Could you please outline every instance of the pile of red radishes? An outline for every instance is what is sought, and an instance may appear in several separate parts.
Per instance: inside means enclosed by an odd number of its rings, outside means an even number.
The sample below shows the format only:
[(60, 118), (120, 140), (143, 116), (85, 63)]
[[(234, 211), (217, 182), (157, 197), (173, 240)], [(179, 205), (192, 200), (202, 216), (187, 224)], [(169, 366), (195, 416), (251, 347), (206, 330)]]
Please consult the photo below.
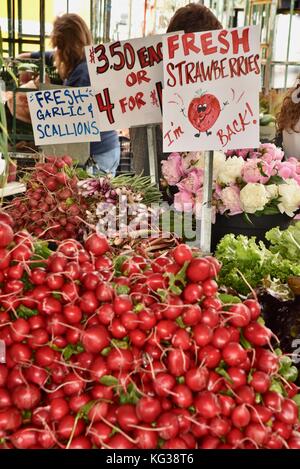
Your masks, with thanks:
[(0, 448), (84, 448), (212, 449), (300, 448), (298, 409), (296, 402), (297, 387), (281, 374), (282, 363), (290, 359), (272, 352), (270, 348), (271, 332), (261, 323), (259, 303), (251, 299), (239, 304), (223, 306), (217, 295), (217, 284), (214, 279), (221, 267), (214, 257), (200, 258), (200, 253), (180, 244), (173, 250), (152, 258), (133, 253), (118, 256), (111, 251), (105, 237), (91, 234), (83, 246), (74, 240), (61, 241), (57, 250), (45, 259), (26, 232), (14, 233), (8, 224), (10, 219), (0, 216), (0, 251), (0, 339), (6, 343), (6, 363), (0, 364)]
[(71, 157), (67, 156), (59, 157), (47, 157), (46, 162), (37, 163), (28, 178), (27, 185), (27, 189), (24, 195), (14, 198), (7, 208), (7, 211), (14, 221), (15, 230), (20, 230), (25, 229), (33, 235), (43, 239), (63, 240), (69, 238), (77, 239), (80, 234), (79, 228), (82, 223), (80, 219), (84, 214), (86, 206), (84, 201), (78, 194), (77, 185), (78, 179), (73, 168), (73, 163)]

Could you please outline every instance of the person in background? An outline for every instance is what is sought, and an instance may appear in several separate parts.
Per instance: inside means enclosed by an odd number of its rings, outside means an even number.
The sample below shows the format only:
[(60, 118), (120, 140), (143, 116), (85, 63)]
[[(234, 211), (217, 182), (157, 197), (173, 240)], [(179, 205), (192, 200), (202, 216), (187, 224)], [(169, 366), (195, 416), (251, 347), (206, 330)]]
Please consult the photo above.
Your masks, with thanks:
[[(178, 9), (171, 19), (166, 32), (169, 33), (179, 31), (184, 31), (185, 33), (194, 32), (198, 32), (222, 29), (222, 25), (210, 9), (199, 3), (191, 3)], [(137, 174), (144, 172), (144, 174), (149, 175), (149, 160), (147, 140), (147, 127), (135, 127), (130, 130), (131, 150), (133, 154), (133, 163), (134, 169)], [(156, 141), (158, 164), (159, 177), (161, 177), (161, 161), (167, 157), (167, 154), (163, 154), (162, 145), (163, 140), (162, 129), (160, 125), (155, 126), (156, 136)]]
[(294, 157), (300, 160), (300, 74), (298, 75), (296, 86), (288, 92), (284, 99), (280, 110), (277, 116), (277, 131), (276, 144), (282, 147), (285, 154), (285, 158)]
[[(61, 78), (65, 86), (74, 87), (90, 86), (90, 80), (85, 55), (84, 47), (92, 44), (92, 36), (85, 22), (78, 14), (65, 14), (56, 18), (53, 25), (53, 30), (51, 34), (51, 44), (55, 52), (46, 52), (46, 64), (50, 65), (54, 63)], [(109, 131), (105, 132), (101, 132), (101, 141), (90, 143), (90, 154), (96, 165), (97, 170), (104, 173), (109, 173), (114, 176), (120, 161), (120, 145), (118, 135), (116, 131)], [(40, 58), (40, 52), (34, 53), (26, 53), (20, 54), (19, 58)]]

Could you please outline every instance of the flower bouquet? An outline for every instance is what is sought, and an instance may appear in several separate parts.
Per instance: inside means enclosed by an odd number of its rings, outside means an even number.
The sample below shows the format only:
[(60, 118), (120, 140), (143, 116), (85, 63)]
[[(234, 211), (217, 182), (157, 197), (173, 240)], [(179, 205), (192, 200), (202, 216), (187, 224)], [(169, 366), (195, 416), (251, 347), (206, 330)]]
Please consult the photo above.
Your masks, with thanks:
[[(213, 227), (213, 247), (224, 234), (231, 232), (257, 236), (261, 240), (265, 231), (275, 226), (286, 227), (290, 219), (298, 216), (300, 205), (300, 162), (295, 158), (284, 159), (284, 154), (281, 149), (270, 143), (262, 144), (258, 149), (247, 149), (230, 151), (225, 153), (214, 152), (212, 208), (212, 222), (218, 226)], [(201, 218), (201, 211), (203, 188), (203, 178), (204, 158), (202, 153), (172, 153), (167, 160), (162, 163), (162, 172), (166, 184), (172, 186), (177, 185), (177, 191), (174, 197), (174, 209), (183, 212), (193, 212), (196, 218)]]
[[(284, 152), (271, 143), (261, 144), (258, 149), (248, 149), (231, 151), (226, 154), (215, 152), (214, 157), (213, 196), (212, 200), (214, 221), (216, 214), (223, 214), (231, 216), (242, 214), (268, 215), (281, 213), (291, 217), (295, 216), (300, 206), (300, 162), (295, 158), (284, 159)], [(171, 186), (177, 185), (178, 190), (174, 198), (175, 209), (181, 211), (193, 211), (197, 217), (201, 215), (204, 158), (202, 153), (172, 153), (167, 160), (162, 162), (162, 173), (167, 184)]]

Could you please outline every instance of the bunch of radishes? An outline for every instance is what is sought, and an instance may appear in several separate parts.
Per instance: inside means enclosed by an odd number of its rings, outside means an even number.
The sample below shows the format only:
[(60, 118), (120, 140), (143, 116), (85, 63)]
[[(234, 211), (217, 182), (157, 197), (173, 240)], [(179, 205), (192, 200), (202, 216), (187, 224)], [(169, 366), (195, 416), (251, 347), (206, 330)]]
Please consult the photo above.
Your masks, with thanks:
[(225, 307), (217, 297), (217, 285), (214, 279), (221, 267), (213, 257), (201, 258), (199, 252), (183, 244), (153, 259), (132, 253), (117, 256), (112, 253), (105, 238), (96, 234), (90, 235), (83, 246), (75, 240), (63, 240), (54, 254), (36, 248), (31, 236), (25, 232), (13, 234), (8, 217), (0, 217), (0, 252), (0, 339), (6, 343), (6, 363), (0, 365), (0, 448), (140, 448), (144, 449), (245, 448), (300, 448), (297, 387), (287, 379), (291, 368), (288, 357), (278, 355), (270, 349), (271, 332), (261, 323), (259, 304), (254, 300)]
[(75, 173), (71, 157), (67, 156), (59, 157), (47, 157), (46, 162), (37, 163), (31, 174), (28, 176), (27, 189), (24, 195), (14, 198), (12, 202), (8, 205), (7, 211), (14, 221), (15, 230), (20, 230), (25, 229), (35, 236), (45, 239), (61, 240), (69, 238), (77, 239), (80, 234), (79, 228), (82, 223), (80, 219), (84, 214), (86, 206), (84, 199), (79, 196), (77, 186), (78, 179)]

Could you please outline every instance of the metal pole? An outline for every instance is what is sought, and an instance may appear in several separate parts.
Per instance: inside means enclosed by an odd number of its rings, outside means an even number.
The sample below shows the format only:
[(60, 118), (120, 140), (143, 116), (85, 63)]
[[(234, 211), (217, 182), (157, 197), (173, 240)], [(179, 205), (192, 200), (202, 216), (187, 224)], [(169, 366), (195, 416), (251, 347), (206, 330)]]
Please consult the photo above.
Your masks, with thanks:
[(40, 77), (40, 81), (41, 83), (45, 83), (45, 0), (40, 0), (40, 54), (41, 58)]
[(212, 215), (212, 196), (213, 174), (213, 163), (214, 151), (206, 151), (204, 157), (204, 170), (203, 193), (203, 198), (201, 212), (200, 244), (201, 250), (205, 253), (210, 253), (211, 247), (211, 231), (212, 227), (211, 223)]
[(132, 24), (131, 26), (132, 20), (132, 0), (129, 0), (129, 6), (128, 23), (128, 28), (129, 26), (128, 34), (128, 38), (131, 38), (131, 34)]
[(155, 126), (153, 125), (148, 125), (147, 128), (147, 136), (148, 150), (149, 164), (149, 168), (151, 180), (152, 183), (157, 183), (158, 181), (158, 172), (157, 157), (156, 136)]

